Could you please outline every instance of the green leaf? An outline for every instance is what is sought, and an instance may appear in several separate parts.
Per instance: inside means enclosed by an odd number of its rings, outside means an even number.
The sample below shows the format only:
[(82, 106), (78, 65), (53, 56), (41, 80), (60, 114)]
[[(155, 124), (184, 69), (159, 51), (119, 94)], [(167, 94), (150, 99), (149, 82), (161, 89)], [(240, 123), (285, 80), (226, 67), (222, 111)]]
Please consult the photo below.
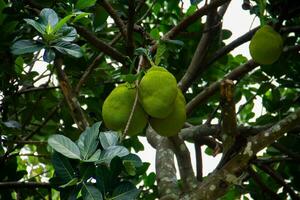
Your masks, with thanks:
[(60, 20), (59, 21), (54, 27), (53, 29), (53, 33), (55, 33), (63, 27), (63, 25), (65, 25), (74, 15), (75, 14), (70, 14), (72, 15), (69, 15)]
[(141, 167), (143, 165), (142, 161), (139, 156), (138, 156), (134, 154), (131, 153), (129, 154), (128, 155), (123, 157), (123, 161), (129, 161), (136, 167)]
[(66, 26), (63, 26), (57, 33), (59, 36), (58, 41), (60, 41), (71, 42), (75, 40), (77, 36), (77, 32), (75, 28)]
[(55, 150), (65, 156), (72, 159), (81, 159), (80, 156), (80, 151), (78, 147), (73, 141), (66, 137), (62, 135), (55, 134), (55, 135), (50, 136), (48, 140), (48, 144)]
[(144, 185), (150, 187), (152, 187), (154, 184), (156, 180), (156, 174), (153, 172), (152, 171), (149, 175), (144, 178)]
[(155, 64), (158, 65), (159, 65), (160, 62), (162, 57), (166, 51), (167, 49), (166, 45), (162, 43), (159, 43), (155, 57)]
[(83, 200), (102, 200), (103, 198), (103, 197), (100, 191), (95, 187), (91, 185), (86, 185), (88, 184), (84, 183), (83, 184), (82, 192)]
[(56, 49), (60, 52), (64, 54), (65, 54), (78, 58), (83, 56), (82, 52), (81, 51), (80, 46), (79, 46), (76, 44), (74, 44), (66, 42), (59, 42), (52, 46), (52, 47)]
[(76, 17), (71, 21), (74, 23), (82, 18), (84, 18), (92, 13), (81, 12), (78, 12), (74, 13)]
[(113, 192), (113, 196), (112, 200), (120, 200), (137, 199), (138, 196), (140, 192), (132, 183), (128, 182), (122, 182)]
[(39, 33), (43, 34), (47, 33), (45, 32), (46, 28), (43, 24), (41, 24), (34, 20), (30, 19), (25, 19), (23, 20), (27, 22), (26, 23), (30, 25), (36, 29)]
[(73, 168), (68, 159), (59, 153), (58, 152), (54, 152), (52, 159), (52, 163), (54, 167), (56, 175), (65, 183), (66, 183), (72, 180), (75, 176), (75, 172)]
[(59, 19), (58, 16), (55, 11), (49, 8), (44, 8), (40, 13), (40, 19), (41, 21), (45, 27), (49, 25), (53, 28), (57, 24)]
[(74, 178), (72, 179), (67, 183), (58, 187), (63, 188), (76, 185), (78, 182), (78, 178)]
[(92, 127), (87, 127), (85, 131), (82, 133), (81, 134), (78, 141), (78, 146), (79, 148), (83, 159), (86, 160), (96, 151), (99, 142), (98, 138), (100, 125), (101, 125), (101, 122), (94, 123)]
[(51, 48), (46, 48), (43, 55), (43, 59), (44, 61), (49, 63), (55, 59), (55, 54), (54, 50), (50, 49)]
[(123, 166), (124, 166), (127, 173), (131, 176), (135, 176), (136, 174), (136, 169), (134, 165), (131, 161), (127, 160), (123, 160)]
[(94, 162), (99, 161), (100, 156), (101, 154), (101, 150), (99, 149), (87, 160), (81, 160), (84, 162)]
[(78, 0), (75, 6), (75, 8), (80, 9), (84, 9), (88, 7), (94, 6), (97, 0)]
[(32, 53), (40, 50), (45, 47), (44, 46), (44, 45), (35, 41), (31, 40), (17, 40), (11, 47), (11, 53), (17, 55), (25, 54), (28, 53)]
[(109, 147), (103, 151), (101, 153), (100, 160), (95, 164), (99, 164), (104, 162), (108, 164), (110, 164), (111, 160), (116, 156), (121, 157), (125, 156), (129, 154), (129, 152), (125, 147), (121, 146), (111, 146)]
[(101, 144), (104, 149), (106, 149), (111, 146), (115, 146), (118, 142), (118, 140), (119, 138), (117, 133), (116, 132), (108, 131), (106, 132), (101, 132), (99, 136), (99, 139)]
[(153, 39), (158, 40), (160, 39), (159, 30), (158, 28), (155, 28), (150, 31), (150, 35)]
[(17, 74), (21, 74), (23, 71), (24, 60), (23, 60), (22, 56), (18, 56), (15, 61), (15, 71)]

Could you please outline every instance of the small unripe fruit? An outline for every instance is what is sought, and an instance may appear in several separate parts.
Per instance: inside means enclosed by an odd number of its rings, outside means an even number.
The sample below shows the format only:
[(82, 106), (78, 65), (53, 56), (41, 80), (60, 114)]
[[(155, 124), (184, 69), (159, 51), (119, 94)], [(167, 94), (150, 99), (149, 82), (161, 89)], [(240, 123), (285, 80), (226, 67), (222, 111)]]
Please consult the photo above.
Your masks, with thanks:
[[(113, 90), (105, 100), (103, 104), (102, 111), (103, 120), (107, 128), (117, 131), (124, 131), (134, 104), (135, 96), (137, 91), (135, 87), (129, 84), (125, 83), (120, 85)], [(138, 134), (144, 129), (147, 124), (147, 115), (139, 103), (137, 103), (128, 131), (128, 135), (132, 136)]]
[(281, 54), (283, 49), (283, 41), (281, 35), (274, 30), (271, 26), (267, 25), (261, 27), (254, 35), (251, 40), (249, 47), (250, 52), (251, 56), (256, 63), (267, 65), (272, 64), (277, 61)]
[(139, 86), (139, 100), (144, 109), (148, 115), (152, 117), (159, 118), (164, 118), (170, 114), (172, 110), (172, 105), (173, 105), (177, 95), (177, 83), (175, 77), (165, 69), (161, 67), (155, 67), (150, 68), (146, 74), (142, 79)]

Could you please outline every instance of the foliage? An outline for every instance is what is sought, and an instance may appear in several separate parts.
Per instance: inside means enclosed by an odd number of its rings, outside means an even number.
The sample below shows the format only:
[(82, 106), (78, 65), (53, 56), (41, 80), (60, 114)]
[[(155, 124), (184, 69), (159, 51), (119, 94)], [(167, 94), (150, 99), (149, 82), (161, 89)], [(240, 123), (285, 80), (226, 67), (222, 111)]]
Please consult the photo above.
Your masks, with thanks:
[[(53, 199), (134, 199), (153, 200), (169, 190), (161, 182), (163, 178), (158, 168), (156, 172), (146, 171), (151, 163), (143, 162), (137, 153), (145, 150), (140, 137), (146, 137), (150, 142), (149, 129), (145, 129), (137, 136), (125, 137), (119, 132), (113, 132), (102, 124), (102, 106), (105, 99), (117, 84), (139, 80), (145, 73), (147, 66), (146, 60), (140, 73), (135, 73), (142, 55), (153, 64), (162, 66), (172, 73), (179, 84), (186, 73), (195, 76), (184, 95), (188, 105), (198, 95), (203, 93), (207, 95), (187, 116), (188, 125), (196, 130), (204, 124), (209, 126), (209, 130), (218, 129), (217, 133), (205, 132), (208, 136), (195, 145), (205, 146), (207, 155), (214, 156), (222, 151), (222, 137), (218, 128), (222, 126), (222, 112), (220, 108), (220, 92), (217, 90), (208, 95), (207, 89), (244, 64), (249, 62), (248, 58), (226, 52), (219, 57), (214, 57), (227, 47), (232, 35), (231, 31), (224, 29), (217, 13), (214, 16), (218, 23), (207, 29), (207, 21), (198, 16), (196, 21), (182, 21), (190, 16), (194, 16), (206, 1), (190, 0), (191, 6), (186, 10), (181, 7), (183, 2), (178, 0), (168, 1), (81, 0), (39, 0), (21, 1), (0, 0), (0, 81), (0, 171), (6, 173), (0, 173), (0, 199), (45, 199), (49, 194), (49, 188)], [(259, 17), (262, 25), (267, 24), (272, 25), (282, 36), (284, 43), (284, 51), (276, 63), (255, 67), (234, 79), (237, 126), (242, 129), (250, 127), (246, 133), (237, 137), (237, 143), (242, 144), (256, 130), (263, 132), (265, 127), (269, 127), (299, 109), (300, 101), (299, 93), (300, 89), (299, 25), (300, 2), (291, 0), (250, 0), (249, 6), (243, 12)], [(281, 138), (272, 142), (260, 154), (253, 156), (244, 171), (242, 181), (231, 183), (222, 199), (248, 198), (259, 199), (287, 199), (300, 192), (300, 169), (299, 165), (300, 149), (299, 126), (294, 129), (287, 129)], [(196, 58), (203, 60), (193, 73), (188, 73), (199, 42), (203, 38), (210, 38), (203, 53)], [(183, 177), (173, 180), (181, 196), (186, 194)], [(187, 27), (181, 28), (173, 37), (166, 37), (171, 29), (182, 22), (188, 23)], [(165, 138), (159, 140), (156, 153), (167, 152), (169, 147), (161, 151), (164, 147)], [(51, 184), (27, 188), (26, 183), (42, 183)], [(79, 128), (85, 121), (91, 125), (83, 130)], [(183, 145), (173, 145), (177, 157), (178, 151)], [(17, 183), (25, 183), (26, 187), (13, 187)], [(131, 35), (125, 37), (119, 30), (123, 30)], [(194, 138), (188, 138), (186, 142), (196, 143)], [(131, 2), (136, 6), (131, 16)], [(135, 24), (130, 32), (130, 24), (133, 20)], [(124, 26), (115, 20), (116, 15)], [(211, 176), (203, 177), (203, 181), (208, 180)], [(105, 2), (113, 8), (113, 14)], [(251, 40), (250, 36), (241, 43)], [(6, 188), (7, 182), (13, 185)], [(211, 186), (204, 189), (209, 192)]]

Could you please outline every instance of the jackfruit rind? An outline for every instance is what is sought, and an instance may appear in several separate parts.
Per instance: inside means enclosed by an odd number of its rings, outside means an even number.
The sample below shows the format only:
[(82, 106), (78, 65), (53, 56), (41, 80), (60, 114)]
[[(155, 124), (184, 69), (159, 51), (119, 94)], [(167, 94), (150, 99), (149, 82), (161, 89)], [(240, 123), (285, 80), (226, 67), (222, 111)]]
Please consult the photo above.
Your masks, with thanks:
[(185, 99), (181, 91), (178, 88), (178, 94), (174, 104), (172, 112), (165, 118), (164, 119), (150, 118), (149, 121), (151, 126), (159, 135), (168, 137), (176, 135), (182, 128), (183, 127), (186, 120), (186, 111), (185, 106), (186, 104)]
[(271, 64), (277, 61), (281, 54), (283, 49), (283, 41), (281, 35), (274, 30), (271, 26), (267, 25), (261, 27), (254, 35), (251, 40), (249, 47), (250, 52), (251, 56), (255, 62), (266, 65)]
[(164, 118), (169, 115), (172, 110), (172, 105), (173, 105), (177, 95), (177, 83), (175, 77), (165, 69), (160, 67), (156, 67), (154, 68), (150, 68), (141, 81), (139, 87), (139, 100), (144, 109), (148, 115), (152, 117), (159, 118)]
[[(118, 86), (113, 90), (105, 100), (103, 104), (102, 111), (103, 120), (107, 128), (117, 131), (124, 131), (126, 125), (128, 120), (134, 103), (136, 92), (136, 88), (129, 84), (125, 83)], [(128, 135), (135, 135), (139, 133), (144, 129), (147, 124), (147, 115), (140, 104), (138, 102), (130, 125), (128, 131)]]

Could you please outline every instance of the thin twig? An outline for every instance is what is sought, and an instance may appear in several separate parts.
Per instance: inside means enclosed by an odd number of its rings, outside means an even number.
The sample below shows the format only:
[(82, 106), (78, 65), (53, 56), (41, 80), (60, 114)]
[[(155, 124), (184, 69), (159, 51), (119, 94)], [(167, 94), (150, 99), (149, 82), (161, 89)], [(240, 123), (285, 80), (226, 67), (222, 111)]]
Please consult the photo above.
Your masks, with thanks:
[(123, 64), (126, 64), (127, 59), (126, 56), (121, 53), (116, 49), (107, 44), (98, 38), (91, 32), (84, 27), (82, 26), (74, 25), (79, 34), (84, 38), (92, 45), (101, 51), (105, 54), (109, 56), (119, 62)]
[[(101, 52), (93, 61), (88, 67), (85, 71), (83, 75), (81, 77), (78, 83), (75, 88), (75, 93), (78, 93), (80, 90), (83, 84), (85, 83), (89, 76), (92, 72), (100, 63), (100, 62), (104, 56), (103, 52), (102, 54)], [(115, 38), (113, 38), (109, 44), (110, 45), (114, 45), (120, 38), (121, 34), (117, 34)]]
[[(138, 100), (138, 90), (139, 82), (138, 78), (135, 82), (136, 92), (133, 107), (132, 105), (132, 109), (127, 122), (124, 130), (124, 135), (125, 137), (128, 133), (129, 127), (131, 123), (137, 104)], [(137, 70), (137, 74), (139, 73), (141, 68), (144, 63), (144, 59), (143, 56), (140, 56), (139, 62)]]
[(128, 11), (128, 15), (127, 32), (127, 44), (128, 56), (131, 57), (133, 56), (134, 48), (133, 32), (134, 26), (135, 7), (135, 0), (128, 0), (128, 7), (129, 5)]
[(127, 35), (126, 26), (122, 20), (118, 15), (117, 12), (111, 5), (107, 0), (102, 0), (101, 3), (101, 4), (103, 7), (109, 14), (113, 19), (115, 23), (119, 29), (121, 33), (125, 40), (126, 38), (127, 40)]

